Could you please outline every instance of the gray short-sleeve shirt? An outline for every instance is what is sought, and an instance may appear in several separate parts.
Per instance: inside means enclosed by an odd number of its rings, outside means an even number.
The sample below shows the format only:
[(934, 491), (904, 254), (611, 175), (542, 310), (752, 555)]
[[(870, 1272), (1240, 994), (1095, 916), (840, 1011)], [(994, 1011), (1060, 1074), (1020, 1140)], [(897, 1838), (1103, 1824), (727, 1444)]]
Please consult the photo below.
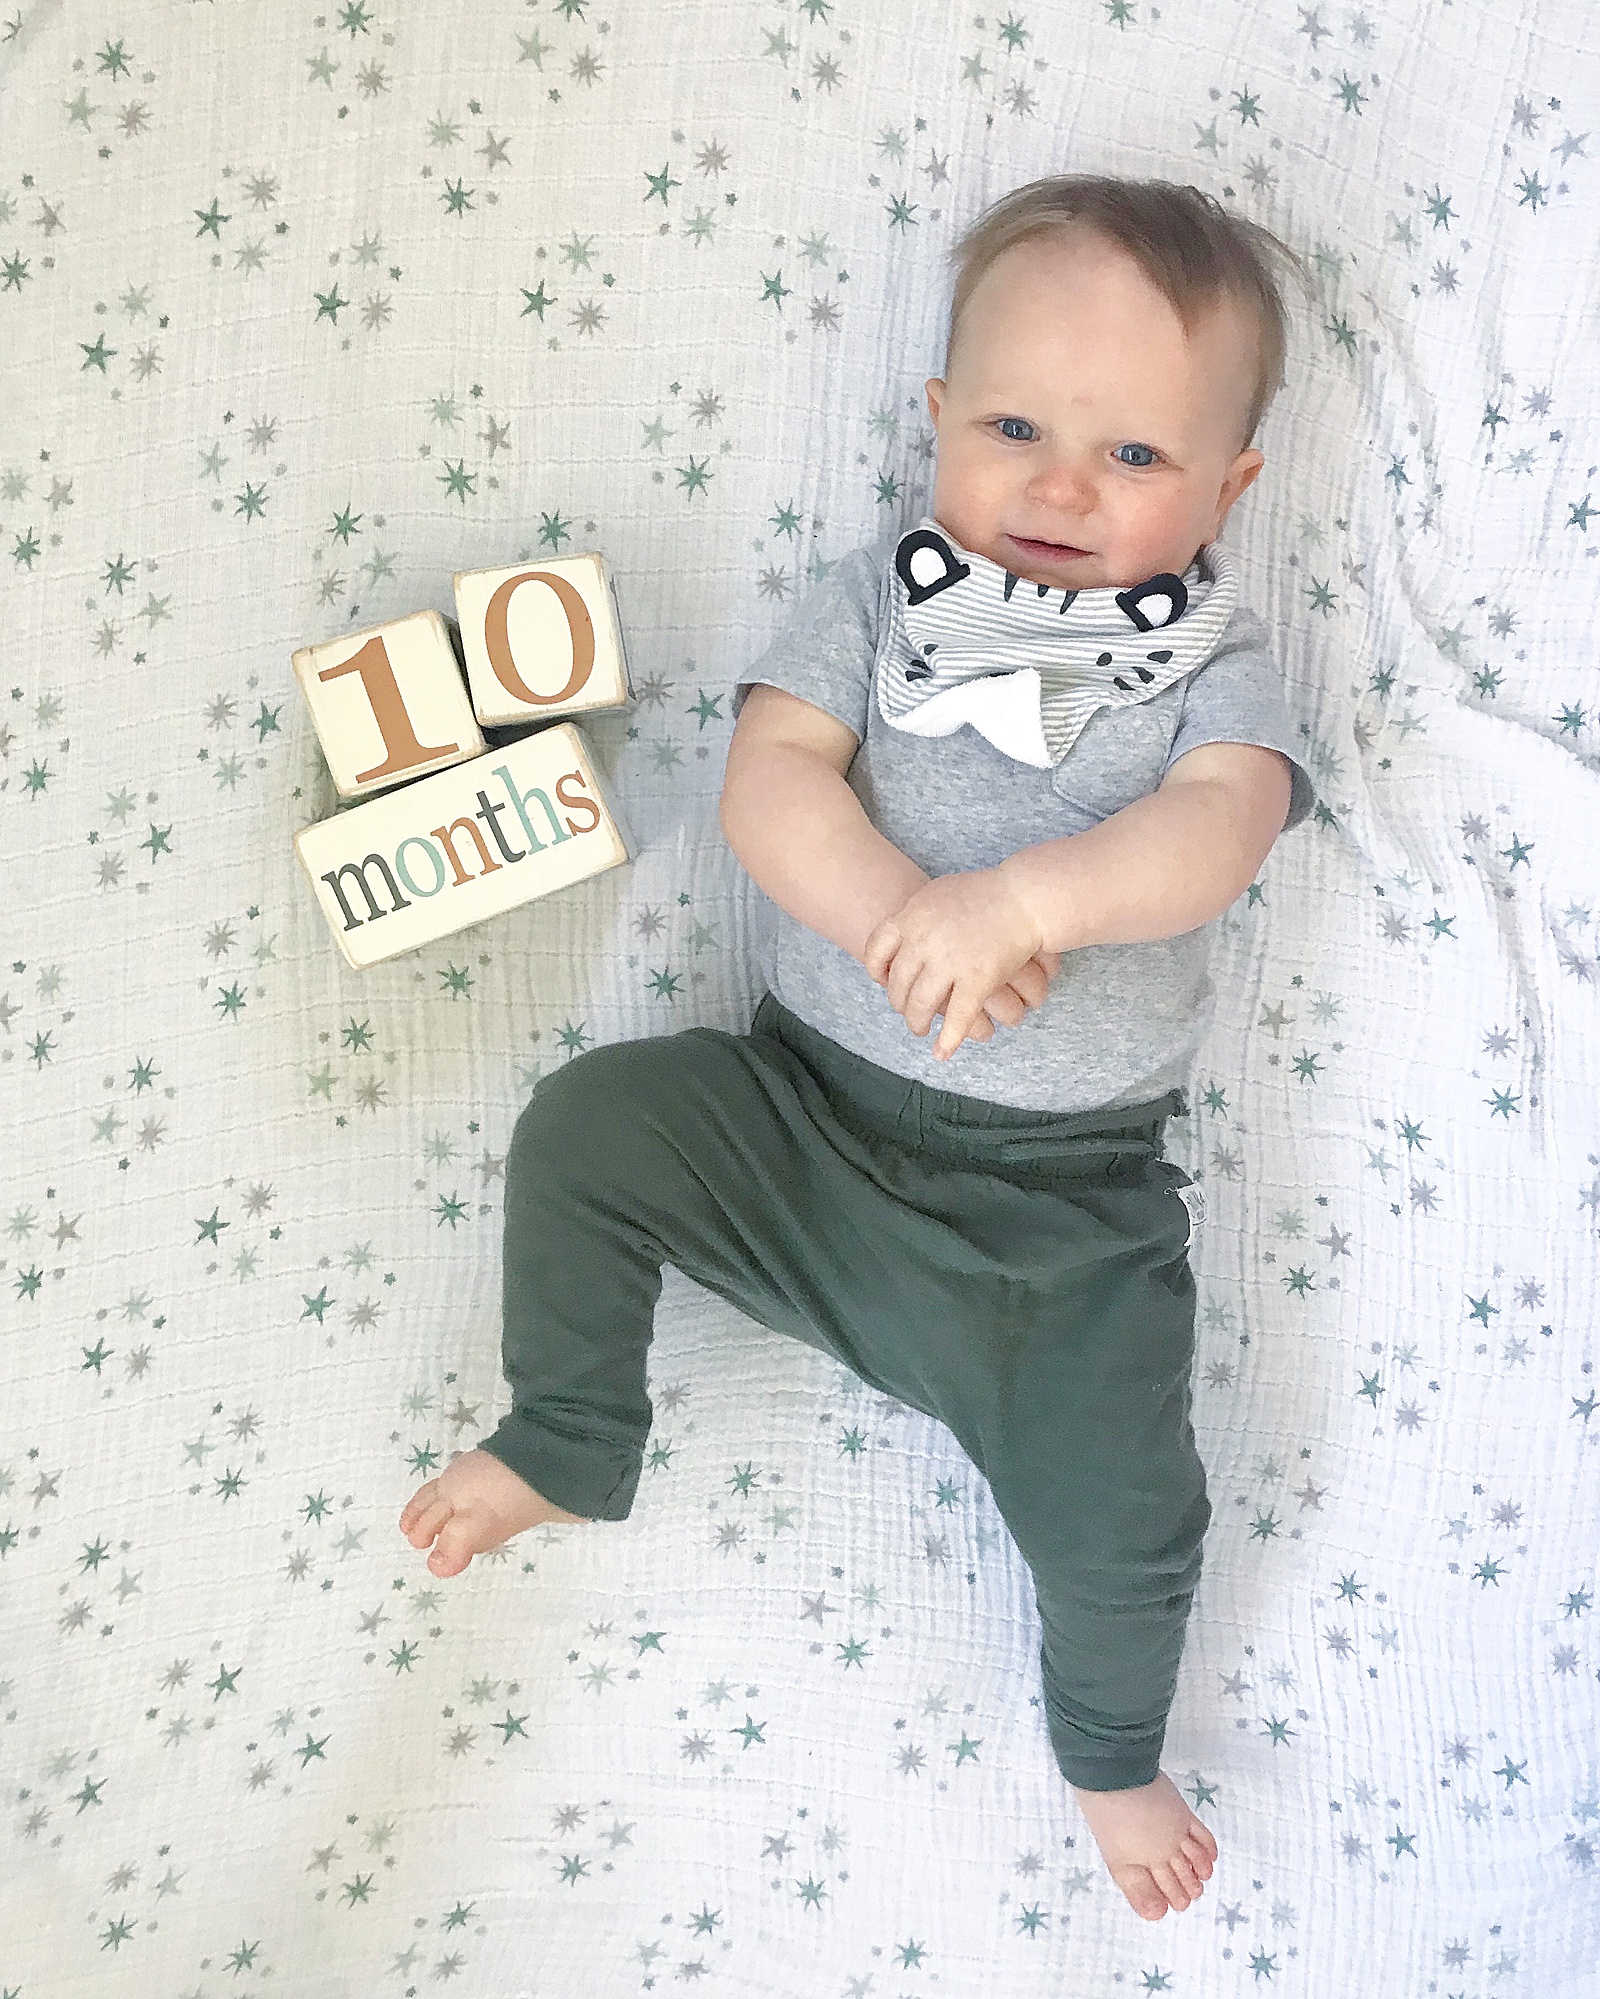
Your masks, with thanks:
[[(1021, 848), (1084, 830), (1155, 790), (1174, 760), (1204, 743), (1234, 741), (1277, 749), (1294, 763), (1286, 832), (1310, 813), (1314, 794), (1292, 733), (1264, 624), (1252, 611), (1236, 609), (1214, 653), (1199, 667), (1144, 703), (1094, 714), (1063, 761), (1047, 770), (1020, 763), (967, 726), (946, 737), (924, 738), (888, 726), (871, 696), (894, 545), (892, 537), (851, 552), (811, 589), (777, 639), (741, 676), (733, 695), (736, 716), (752, 683), (771, 684), (815, 705), (850, 727), (860, 743), (846, 776), (874, 827), (932, 876), (995, 866)], [(1158, 941), (1090, 946), (1065, 954), (1045, 1002), (983, 1044), (967, 1041), (947, 1063), (932, 1056), (935, 1033), (919, 1039), (857, 960), (764, 898), (763, 973), (779, 1001), (823, 1034), (877, 1065), (937, 1088), (1014, 1106), (1067, 1112), (1133, 1106), (1184, 1084), (1214, 996), (1207, 970), (1211, 925)]]

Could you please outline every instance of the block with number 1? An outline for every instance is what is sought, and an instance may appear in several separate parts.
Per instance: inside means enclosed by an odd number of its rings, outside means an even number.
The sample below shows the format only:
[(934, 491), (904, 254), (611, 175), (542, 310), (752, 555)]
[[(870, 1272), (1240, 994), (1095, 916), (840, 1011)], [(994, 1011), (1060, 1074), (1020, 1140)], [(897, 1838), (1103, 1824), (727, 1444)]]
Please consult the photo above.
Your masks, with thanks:
[(487, 745), (474, 712), (445, 620), (437, 611), (423, 610), (357, 633), (296, 650), (292, 656), (294, 670), (313, 719), (336, 790), (345, 801), (361, 798), (480, 755)]

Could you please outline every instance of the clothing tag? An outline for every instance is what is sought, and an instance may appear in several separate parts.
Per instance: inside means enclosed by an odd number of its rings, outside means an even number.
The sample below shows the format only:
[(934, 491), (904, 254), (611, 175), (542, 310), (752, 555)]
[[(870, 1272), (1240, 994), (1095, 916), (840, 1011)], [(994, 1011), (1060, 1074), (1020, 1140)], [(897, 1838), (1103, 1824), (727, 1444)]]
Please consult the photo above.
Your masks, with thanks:
[(1196, 1231), (1206, 1218), (1206, 1204), (1204, 1192), (1197, 1184), (1190, 1183), (1179, 1187), (1177, 1190), (1189, 1213), (1190, 1221), (1190, 1240), (1192, 1243)]
[[(890, 726), (912, 735), (945, 736), (969, 725), (1014, 760), (1048, 769), (1063, 758), (1095, 711), (1145, 702), (1210, 659), (1237, 605), (1237, 582), (1231, 556), (1216, 542), (1203, 547), (1183, 577), (1163, 572), (1127, 589), (1104, 587), (1075, 590), (1034, 584), (953, 542), (930, 515), (898, 542), (889, 566), (889, 615), (874, 670), (878, 710)], [(1041, 704), (1046, 697), (1065, 716), (1046, 741)]]

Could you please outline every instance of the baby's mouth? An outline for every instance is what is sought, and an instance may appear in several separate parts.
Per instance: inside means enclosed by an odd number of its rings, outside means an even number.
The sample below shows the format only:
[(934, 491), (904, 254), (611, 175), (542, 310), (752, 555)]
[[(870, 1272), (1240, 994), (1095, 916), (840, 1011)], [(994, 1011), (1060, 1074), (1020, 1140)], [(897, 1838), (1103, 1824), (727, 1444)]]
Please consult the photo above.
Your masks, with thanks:
[(1068, 560), (1088, 556), (1091, 552), (1077, 547), (1013, 535), (1009, 538), (1028, 555), (1036, 559)]

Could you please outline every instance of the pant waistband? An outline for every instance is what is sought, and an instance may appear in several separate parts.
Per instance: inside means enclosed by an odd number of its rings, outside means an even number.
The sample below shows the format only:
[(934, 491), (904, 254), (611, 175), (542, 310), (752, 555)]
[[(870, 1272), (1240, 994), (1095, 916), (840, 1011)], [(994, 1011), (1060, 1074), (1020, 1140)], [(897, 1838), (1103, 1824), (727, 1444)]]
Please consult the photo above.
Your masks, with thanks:
[(1133, 1156), (1159, 1154), (1167, 1118), (1189, 1114), (1184, 1092), (1175, 1088), (1148, 1102), (1119, 1109), (1055, 1112), (1002, 1104), (928, 1086), (872, 1063), (812, 1028), (769, 993), (760, 1001), (750, 1031), (780, 1040), (811, 1069), (845, 1119), (867, 1127), (869, 1134), (940, 1150), (941, 1138), (976, 1156), (1000, 1148), (1014, 1164), (1113, 1152)]

